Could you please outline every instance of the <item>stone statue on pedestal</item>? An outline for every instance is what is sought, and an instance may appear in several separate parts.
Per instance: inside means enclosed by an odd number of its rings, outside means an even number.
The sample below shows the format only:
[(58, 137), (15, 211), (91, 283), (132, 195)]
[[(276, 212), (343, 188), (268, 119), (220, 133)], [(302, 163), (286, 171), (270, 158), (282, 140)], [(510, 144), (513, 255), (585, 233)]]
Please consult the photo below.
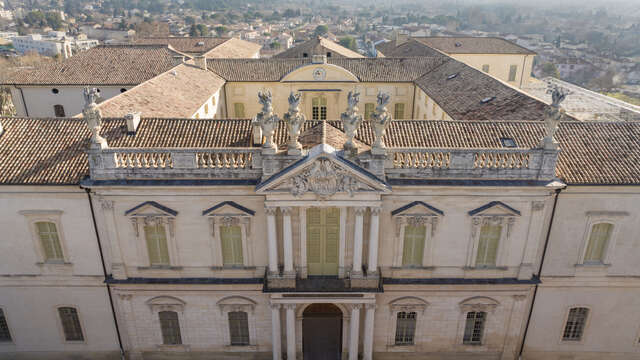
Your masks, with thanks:
[(305, 114), (300, 113), (299, 106), (301, 99), (301, 94), (291, 92), (288, 98), (289, 106), (288, 112), (284, 116), (284, 120), (287, 124), (289, 136), (288, 143), (288, 155), (301, 155), (302, 151), (302, 146), (299, 142), (298, 139), (303, 125), (306, 120)]
[(375, 111), (372, 115), (371, 121), (375, 136), (375, 140), (372, 146), (371, 153), (375, 155), (382, 155), (386, 154), (385, 147), (383, 140), (386, 130), (392, 119), (392, 118), (386, 106), (390, 101), (390, 94), (379, 92), (377, 96), (377, 105)]
[(360, 125), (363, 119), (362, 115), (357, 114), (358, 109), (357, 105), (359, 101), (359, 97), (360, 93), (353, 91), (349, 91), (348, 96), (348, 107), (346, 111), (341, 114), (341, 119), (343, 123), (345, 133), (347, 137), (347, 140), (344, 145), (344, 151), (349, 152), (355, 150), (355, 145), (353, 140)]
[(101, 124), (101, 111), (97, 108), (96, 99), (99, 97), (98, 90), (94, 88), (85, 87), (83, 92), (85, 103), (82, 113), (84, 118), (91, 133), (90, 146), (89, 144), (90, 149), (103, 149), (108, 147), (107, 140), (100, 136)]
[(272, 100), (272, 95), (270, 91), (265, 92), (258, 92), (259, 103), (262, 104), (262, 111), (255, 116), (254, 122), (258, 123), (266, 140), (262, 147), (262, 153), (275, 154), (277, 150), (277, 146), (273, 141), (273, 136), (276, 128), (280, 120), (277, 115), (273, 113)]
[(541, 147), (545, 149), (550, 149), (554, 150), (558, 148), (558, 143), (555, 139), (555, 135), (558, 129), (559, 124), (565, 115), (565, 110), (559, 107), (562, 102), (570, 92), (568, 90), (556, 85), (550, 85), (546, 93), (551, 93), (552, 98), (552, 102), (551, 106), (545, 110), (545, 118), (544, 120), (546, 133), (540, 144)]

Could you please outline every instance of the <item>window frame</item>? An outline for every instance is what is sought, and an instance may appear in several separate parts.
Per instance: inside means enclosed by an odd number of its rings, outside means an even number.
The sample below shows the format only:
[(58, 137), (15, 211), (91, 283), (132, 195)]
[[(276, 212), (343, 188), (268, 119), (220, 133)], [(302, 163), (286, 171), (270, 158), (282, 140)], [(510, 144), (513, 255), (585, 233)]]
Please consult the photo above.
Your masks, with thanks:
[[(136, 246), (138, 255), (139, 269), (181, 269), (178, 249), (175, 237), (175, 222), (178, 212), (152, 201), (148, 201), (126, 211), (125, 214), (130, 219), (136, 239)], [(144, 225), (155, 224), (164, 225), (169, 255), (169, 264), (165, 265), (152, 265), (148, 250)]]
[[(234, 118), (236, 119), (240, 119), (245, 118), (246, 115), (244, 103), (242, 102), (235, 102), (233, 103), (234, 109)], [(238, 110), (240, 106), (242, 110), (242, 116), (239, 116), (239, 112)]]
[[(204, 210), (202, 215), (208, 217), (212, 256), (212, 269), (236, 269), (251, 268), (253, 264), (253, 247), (250, 242), (251, 232), (251, 220), (255, 212), (232, 201), (224, 201), (208, 209)], [(242, 251), (243, 265), (232, 264), (228, 265), (224, 264), (224, 257), (222, 245), (222, 239), (220, 229), (224, 226), (239, 226), (241, 231)]]
[[(468, 212), (471, 217), (471, 228), (469, 246), (467, 253), (467, 268), (474, 270), (491, 270), (500, 269), (504, 270), (508, 268), (507, 262), (511, 236), (515, 224), (516, 218), (520, 216), (520, 212), (499, 201), (494, 201)], [(495, 266), (477, 266), (477, 259), (481, 229), (483, 225), (502, 225), (501, 235), (499, 240)]]
[[(86, 328), (80, 311), (79, 306), (70, 304), (59, 304), (55, 306), (55, 316), (57, 317), (57, 321), (56, 321), (61, 337), (63, 343), (72, 344), (85, 344), (89, 341), (86, 332)], [(72, 308), (76, 310), (76, 314), (78, 318), (78, 322), (80, 325), (80, 329), (82, 336), (82, 340), (67, 340), (66, 334), (64, 328), (60, 311), (63, 308)]]
[[(624, 211), (588, 211), (586, 214), (585, 230), (584, 231), (583, 237), (577, 258), (576, 266), (593, 267), (606, 267), (610, 266), (613, 260), (613, 254), (618, 236), (618, 233), (624, 221), (629, 215), (629, 213)], [(604, 251), (602, 262), (585, 262), (586, 253), (593, 228), (593, 226), (601, 223), (608, 223), (613, 226), (608, 243)]]
[[(229, 339), (230, 337), (229, 346), (248, 346), (252, 343), (250, 341), (251, 339), (249, 325), (249, 315), (247, 312), (239, 310), (241, 311), (231, 311), (227, 312), (227, 318), (229, 330)], [(241, 343), (234, 343), (234, 337), (232, 329), (233, 328), (232, 324), (232, 320), (235, 321), (242, 321), (242, 327), (246, 326), (246, 344), (244, 341)], [(232, 314), (244, 314), (244, 319), (231, 319)]]
[[(394, 104), (394, 108), (393, 119), (396, 120), (403, 120), (405, 117), (405, 107), (406, 109), (405, 103), (400, 102)], [(398, 114), (400, 111), (399, 107), (401, 110), (402, 116), (398, 116)]]
[[(222, 319), (228, 323), (224, 328), (223, 335), (223, 339), (226, 351), (232, 352), (237, 351), (252, 351), (257, 350), (256, 334), (257, 334), (255, 314), (255, 308), (258, 304), (251, 299), (243, 296), (232, 295), (221, 299), (216, 304), (219, 309)], [(246, 345), (231, 345), (231, 334), (229, 320), (229, 312), (245, 312), (247, 315), (247, 322), (249, 338), (249, 343)]]
[[(327, 120), (327, 97), (323, 95), (319, 95), (312, 97), (311, 102), (312, 116), (312, 120), (317, 121), (323, 121)], [(317, 120), (315, 115), (316, 107), (317, 109)], [(317, 105), (313, 103), (317, 101)]]
[[(559, 339), (559, 344), (583, 344), (585, 341), (587, 330), (589, 326), (592, 315), (592, 310), (590, 306), (578, 304), (574, 304), (569, 306), (565, 308), (565, 312), (563, 320), (561, 324)], [(567, 323), (571, 310), (577, 308), (582, 308), (587, 309), (587, 313), (582, 330), (581, 336), (579, 340), (572, 340), (564, 338), (564, 334)]]
[[(484, 311), (469, 311), (465, 313), (465, 318), (463, 338), (463, 345), (479, 346), (483, 345), (485, 338), (485, 332), (487, 321), (488, 313)], [(478, 341), (473, 340), (475, 327), (476, 323), (479, 319), (478, 319), (477, 315), (472, 319), (469, 318), (469, 314), (472, 314), (484, 314), (482, 320), (482, 325), (480, 333), (480, 337)], [(470, 320), (473, 320), (474, 329), (471, 330), (470, 338), (469, 340), (465, 340), (467, 333), (467, 326)]]
[[(499, 321), (500, 319), (493, 316), (501, 305), (498, 301), (492, 298), (484, 296), (475, 296), (464, 300), (459, 303), (459, 311), (460, 309), (456, 343), (463, 347), (473, 347), (477, 349), (487, 349), (491, 342), (487, 337), (488, 333), (488, 326), (490, 326), (492, 321)], [(480, 343), (468, 344), (464, 342), (464, 336), (466, 327), (467, 315), (470, 312), (485, 312), (486, 316), (484, 323), (482, 338)]]
[[(397, 298), (388, 303), (390, 320), (387, 323), (388, 328), (387, 333), (387, 350), (394, 352), (411, 352), (417, 350), (416, 346), (423, 342), (421, 321), (423, 321), (426, 310), (430, 304), (421, 298), (413, 296), (405, 296), (403, 297)], [(397, 329), (397, 321), (398, 313), (402, 312), (408, 313), (415, 312), (416, 314), (413, 344), (400, 344), (396, 345), (395, 340)]]
[[(65, 238), (61, 219), (63, 212), (62, 210), (25, 210), (18, 212), (22, 215), (25, 216), (33, 242), (34, 248), (36, 254), (37, 260), (36, 264), (42, 266), (48, 266), (71, 265), (69, 253)], [(62, 250), (62, 260), (48, 261), (41, 241), (39, 232), (36, 223), (39, 222), (50, 222), (55, 225), (61, 250)]]
[[(158, 330), (154, 331), (153, 340), (157, 349), (163, 350), (167, 349), (186, 350), (190, 350), (189, 341), (189, 335), (186, 330), (188, 328), (186, 324), (188, 319), (184, 314), (186, 302), (178, 298), (171, 296), (157, 296), (147, 300), (145, 304), (150, 307), (152, 319), (151, 317), (152, 326)], [(160, 311), (175, 311), (178, 315), (178, 322), (180, 330), (182, 344), (163, 344), (164, 339), (163, 338), (161, 325), (159, 315)]]
[[(432, 266), (433, 262), (433, 252), (437, 228), (440, 218), (445, 214), (440, 210), (420, 201), (416, 201), (398, 209), (392, 211), (392, 216), (395, 222), (395, 239), (394, 254), (392, 266), (394, 268), (418, 269)], [(405, 235), (406, 225), (417, 226), (425, 226), (425, 235), (422, 259), (422, 264), (419, 266), (412, 265), (404, 267), (403, 262)]]
[[(61, 118), (66, 117), (66, 113), (63, 105), (61, 104), (55, 104), (54, 106), (53, 104), (54, 110), (54, 116), (57, 118)], [(60, 114), (62, 115), (59, 115)]]
[[(173, 310), (161, 310), (157, 312), (158, 321), (160, 325), (160, 332), (162, 341), (161, 345), (166, 346), (179, 346), (184, 344), (183, 340), (182, 331), (180, 323), (180, 316), (178, 312)], [(175, 320), (177, 323), (177, 327), (178, 337), (179, 343), (165, 343), (165, 328), (162, 320), (161, 315), (166, 313), (170, 313), (175, 314)]]
[[(400, 311), (395, 313), (395, 322), (396, 322), (394, 338), (394, 346), (411, 346), (415, 345), (415, 335), (417, 328), (417, 318), (418, 316), (416, 311)], [(413, 332), (411, 335), (411, 342), (404, 342), (398, 343), (398, 333), (400, 321), (400, 314), (404, 314), (409, 315), (414, 314), (413, 319), (408, 319), (413, 321)], [(407, 320), (406, 316), (404, 320)]]
[(9, 336), (9, 340), (5, 341), (0, 340), (0, 346), (12, 345), (15, 344), (15, 339), (13, 330), (10, 322), (7, 315), (6, 307), (2, 306), (0, 306), (0, 312), (2, 312)]
[(371, 120), (373, 115), (375, 111), (375, 103), (374, 103), (368, 102), (370, 103), (365, 103), (365, 105), (364, 110), (365, 108), (364, 115), (364, 120)]

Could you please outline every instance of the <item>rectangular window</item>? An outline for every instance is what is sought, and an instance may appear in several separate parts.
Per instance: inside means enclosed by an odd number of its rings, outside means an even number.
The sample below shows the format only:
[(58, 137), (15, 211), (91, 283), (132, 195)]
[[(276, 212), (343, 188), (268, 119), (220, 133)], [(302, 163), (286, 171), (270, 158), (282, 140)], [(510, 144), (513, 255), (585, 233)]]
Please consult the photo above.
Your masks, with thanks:
[(486, 224), (481, 227), (479, 238), (476, 262), (476, 266), (481, 267), (487, 267), (496, 266), (497, 256), (499, 243), (502, 231), (502, 225), (494, 225)]
[(472, 345), (480, 345), (482, 342), (483, 335), (486, 317), (486, 312), (468, 312), (467, 314), (463, 339), (463, 344)]
[(75, 308), (69, 307), (62, 307), (58, 309), (58, 310), (66, 341), (83, 341), (84, 339), (77, 311)]
[(56, 226), (54, 222), (37, 222), (35, 225), (43, 249), (44, 257), (46, 262), (62, 262), (64, 259), (60, 242)]
[(326, 120), (327, 118), (327, 99), (324, 97), (316, 97), (312, 99), (312, 120)]
[(371, 120), (372, 118), (372, 114), (374, 113), (375, 105), (374, 103), (366, 103), (365, 106), (365, 120)]
[(482, 64), (482, 71), (486, 73), (489, 73), (490, 69), (490, 66), (488, 64), (484, 64), (483, 66)]
[(584, 263), (603, 263), (606, 253), (606, 249), (613, 229), (613, 225), (608, 223), (593, 224), (584, 258)]
[(229, 312), (228, 314), (229, 322), (230, 336), (231, 346), (246, 346), (250, 344), (249, 339), (248, 316), (246, 312)]
[(395, 339), (395, 345), (413, 345), (415, 336), (416, 322), (417, 312), (399, 312), (397, 315), (397, 319)]
[(220, 226), (220, 234), (224, 265), (228, 265), (243, 266), (242, 240), (241, 227), (236, 225), (234, 226)]
[(63, 105), (54, 105), (54, 113), (56, 117), (65, 117), (65, 111)]
[(580, 341), (582, 338), (586, 320), (590, 309), (584, 308), (572, 308), (569, 312), (565, 326), (563, 334), (563, 341)]
[(235, 117), (238, 118), (245, 118), (244, 104), (242, 103), (234, 103), (234, 109)]
[(168, 345), (178, 345), (182, 344), (180, 328), (179, 324), (178, 315), (175, 311), (162, 311), (158, 313), (160, 322), (163, 341), (163, 344)]
[(394, 107), (394, 119), (404, 119), (404, 103), (396, 103)]
[(403, 261), (403, 266), (422, 266), (426, 232), (426, 226), (420, 226), (406, 225), (404, 229), (404, 238)]
[(512, 82), (516, 80), (517, 69), (517, 65), (510, 65), (508, 81), (510, 81)]
[(209, 112), (209, 107), (208, 103), (204, 105), (204, 110), (205, 114), (208, 114)]
[(0, 309), (0, 342), (11, 342), (12, 340), (7, 321), (3, 309)]
[(170, 265), (168, 247), (165, 228), (163, 224), (157, 221), (154, 225), (145, 225), (144, 228), (150, 264), (153, 265)]

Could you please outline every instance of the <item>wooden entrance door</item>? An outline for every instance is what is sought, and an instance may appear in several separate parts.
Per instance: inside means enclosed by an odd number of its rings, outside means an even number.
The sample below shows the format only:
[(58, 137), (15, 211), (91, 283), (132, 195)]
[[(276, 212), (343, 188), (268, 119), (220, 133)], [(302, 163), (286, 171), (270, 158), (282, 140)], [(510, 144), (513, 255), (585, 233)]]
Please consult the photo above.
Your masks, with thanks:
[(340, 209), (336, 208), (309, 208), (306, 215), (307, 227), (307, 263), (309, 275), (321, 275), (338, 276), (338, 250), (340, 238)]
[(303, 312), (303, 356), (304, 360), (337, 360), (341, 359), (342, 347), (342, 313), (340, 309), (332, 304), (312, 304)]

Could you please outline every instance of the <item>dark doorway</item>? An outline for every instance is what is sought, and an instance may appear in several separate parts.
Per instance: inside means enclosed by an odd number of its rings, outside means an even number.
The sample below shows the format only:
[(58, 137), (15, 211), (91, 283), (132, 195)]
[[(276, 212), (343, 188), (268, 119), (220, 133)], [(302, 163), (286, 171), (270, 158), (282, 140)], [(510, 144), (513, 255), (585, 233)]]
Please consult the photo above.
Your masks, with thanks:
[(303, 358), (306, 360), (337, 360), (341, 359), (342, 349), (342, 312), (338, 307), (332, 304), (312, 304), (306, 308), (303, 314)]

